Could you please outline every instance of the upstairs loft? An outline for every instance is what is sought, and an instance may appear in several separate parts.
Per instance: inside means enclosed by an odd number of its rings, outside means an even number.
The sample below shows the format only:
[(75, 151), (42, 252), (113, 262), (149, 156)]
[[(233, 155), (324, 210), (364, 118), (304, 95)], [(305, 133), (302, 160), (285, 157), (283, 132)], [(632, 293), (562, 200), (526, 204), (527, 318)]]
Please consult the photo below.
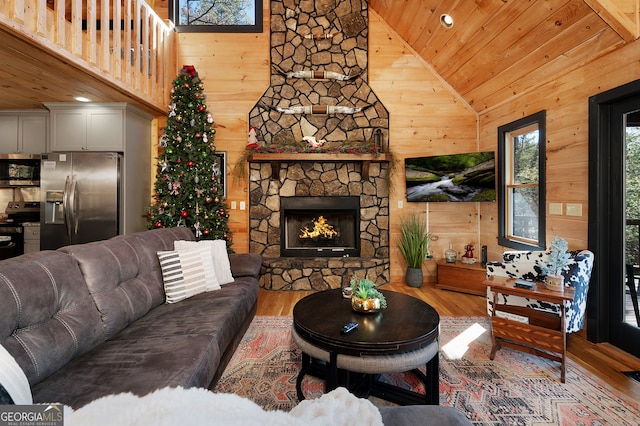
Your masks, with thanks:
[(73, 101), (73, 96), (84, 96), (96, 102), (128, 102), (150, 112), (164, 113), (170, 96), (166, 82), (172, 78), (176, 68), (176, 52), (173, 28), (159, 18), (150, 6), (142, 0), (7, 0), (0, 3), (0, 54), (6, 60), (2, 67), (3, 81), (3, 96), (0, 100), (0, 109), (15, 109), (15, 99), (27, 102), (28, 108), (43, 108), (42, 102)]

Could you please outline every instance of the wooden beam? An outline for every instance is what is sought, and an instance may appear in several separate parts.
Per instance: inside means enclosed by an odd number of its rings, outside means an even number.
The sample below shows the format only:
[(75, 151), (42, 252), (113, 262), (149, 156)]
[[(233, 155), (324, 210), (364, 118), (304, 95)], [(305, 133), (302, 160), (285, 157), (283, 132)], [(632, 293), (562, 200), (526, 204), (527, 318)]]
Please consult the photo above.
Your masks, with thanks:
[(640, 37), (640, 0), (583, 0), (590, 7), (617, 33), (628, 43)]

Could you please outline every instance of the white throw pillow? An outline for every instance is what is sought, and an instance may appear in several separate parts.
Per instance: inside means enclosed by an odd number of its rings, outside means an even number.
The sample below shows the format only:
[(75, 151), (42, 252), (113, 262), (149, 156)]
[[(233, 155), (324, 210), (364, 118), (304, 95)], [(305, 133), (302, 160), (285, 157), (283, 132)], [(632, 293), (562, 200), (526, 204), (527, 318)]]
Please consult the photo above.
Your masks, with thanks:
[(161, 267), (166, 298), (166, 303), (175, 303), (206, 291), (207, 289), (205, 269), (203, 265), (201, 251), (193, 250), (184, 252), (172, 251), (161, 251), (157, 252)]
[(24, 372), (11, 354), (0, 344), (0, 384), (2, 385), (16, 405), (31, 405), (33, 402), (29, 382)]
[(231, 271), (230, 263), (225, 240), (202, 240), (197, 242), (191, 241), (178, 240), (174, 242), (174, 249), (179, 251), (191, 249), (195, 247), (201, 247), (205, 246), (210, 248), (212, 253), (215, 272), (218, 281), (221, 286), (235, 281)]

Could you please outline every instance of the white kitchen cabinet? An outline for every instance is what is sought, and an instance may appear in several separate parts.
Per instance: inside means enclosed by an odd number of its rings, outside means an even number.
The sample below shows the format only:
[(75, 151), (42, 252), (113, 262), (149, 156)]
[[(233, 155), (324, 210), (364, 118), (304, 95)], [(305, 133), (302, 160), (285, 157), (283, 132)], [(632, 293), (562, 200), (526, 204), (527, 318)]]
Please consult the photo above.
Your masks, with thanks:
[(44, 103), (50, 111), (51, 141), (50, 151), (107, 151), (124, 152), (125, 148), (126, 129), (128, 117), (132, 110), (131, 106), (124, 103), (90, 103), (86, 104), (70, 103)]
[(50, 112), (50, 146), (47, 152), (87, 151), (116, 152), (123, 153), (121, 176), (122, 197), (120, 201), (121, 214), (120, 233), (125, 234), (146, 230), (146, 213), (150, 201), (152, 160), (151, 148), (152, 146), (151, 135), (153, 116), (127, 103), (44, 103)]
[(49, 113), (45, 110), (6, 110), (0, 112), (0, 153), (6, 154), (10, 153), (39, 154), (45, 152), (47, 148), (48, 126)]

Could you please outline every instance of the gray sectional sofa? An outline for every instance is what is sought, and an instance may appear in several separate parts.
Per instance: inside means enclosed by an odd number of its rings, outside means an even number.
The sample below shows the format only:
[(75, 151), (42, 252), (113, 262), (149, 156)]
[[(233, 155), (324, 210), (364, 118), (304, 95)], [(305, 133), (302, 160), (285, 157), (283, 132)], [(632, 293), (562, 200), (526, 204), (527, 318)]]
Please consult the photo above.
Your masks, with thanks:
[(222, 286), (220, 290), (202, 293), (177, 303), (166, 304), (157, 251), (173, 249), (174, 240), (195, 240), (192, 232), (186, 227), (146, 231), (98, 242), (64, 247), (56, 251), (37, 252), (0, 262), (0, 342), (17, 361), (29, 380), (34, 402), (61, 402), (76, 409), (102, 396), (123, 392), (143, 395), (160, 388), (177, 386), (211, 388), (219, 378), (256, 312), (261, 256), (253, 254), (229, 254), (234, 282)]
[[(213, 389), (255, 315), (258, 295), (258, 282), (262, 258), (255, 254), (230, 254), (229, 259), (234, 282), (222, 285), (221, 289), (198, 294), (176, 303), (166, 303), (161, 269), (156, 252), (173, 250), (175, 240), (195, 240), (190, 229), (182, 227), (153, 230), (92, 243), (64, 247), (58, 250), (32, 253), (0, 262), (0, 343), (27, 377), (34, 403), (58, 402), (77, 410), (104, 396), (129, 392), (139, 396), (153, 396), (153, 391), (178, 387)], [(462, 413), (450, 407), (428, 406), (380, 408), (384, 425), (413, 425), (430, 418), (438, 424), (459, 425), (470, 424)], [(0, 403), (13, 403), (1, 399), (8, 394), (0, 384)], [(193, 410), (203, 409), (194, 405)]]

